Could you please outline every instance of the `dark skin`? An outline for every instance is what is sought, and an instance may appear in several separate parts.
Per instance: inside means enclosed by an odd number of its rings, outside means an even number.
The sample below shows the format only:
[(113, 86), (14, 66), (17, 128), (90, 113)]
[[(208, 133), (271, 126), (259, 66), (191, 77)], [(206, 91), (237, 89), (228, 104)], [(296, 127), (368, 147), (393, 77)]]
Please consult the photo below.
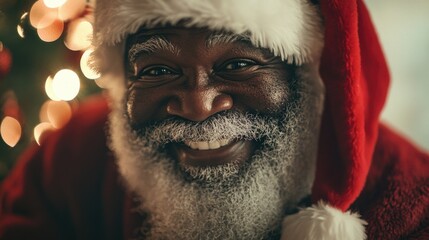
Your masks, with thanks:
[[(278, 58), (272, 55), (267, 49), (257, 48), (248, 41), (243, 39), (223, 42), (218, 44), (208, 45), (207, 40), (212, 31), (206, 29), (173, 27), (153, 29), (139, 32), (129, 38), (127, 50), (132, 47), (134, 43), (143, 43), (154, 36), (161, 36), (173, 45), (177, 52), (161, 49), (149, 53), (145, 52), (137, 55), (134, 61), (128, 64), (131, 66), (127, 103), (127, 112), (132, 126), (137, 129), (151, 123), (161, 121), (172, 117), (176, 117), (194, 122), (201, 122), (220, 112), (231, 110), (270, 115), (278, 114), (288, 99), (288, 82), (293, 76), (293, 66), (287, 65)], [(243, 163), (251, 157), (257, 144), (253, 141), (237, 140), (216, 149), (203, 150), (193, 149), (182, 143), (173, 143), (170, 149), (173, 155), (181, 165), (202, 166), (212, 166), (235, 162)]]

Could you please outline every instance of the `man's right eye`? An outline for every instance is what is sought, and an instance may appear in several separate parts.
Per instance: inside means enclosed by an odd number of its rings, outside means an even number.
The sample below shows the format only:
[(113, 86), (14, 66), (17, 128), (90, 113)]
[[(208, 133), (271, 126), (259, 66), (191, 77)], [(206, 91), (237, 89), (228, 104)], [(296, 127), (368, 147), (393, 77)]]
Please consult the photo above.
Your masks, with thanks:
[(140, 71), (140, 72), (138, 75), (139, 78), (150, 77), (156, 77), (168, 75), (174, 75), (178, 72), (166, 66), (150, 66), (152, 67), (148, 67)]

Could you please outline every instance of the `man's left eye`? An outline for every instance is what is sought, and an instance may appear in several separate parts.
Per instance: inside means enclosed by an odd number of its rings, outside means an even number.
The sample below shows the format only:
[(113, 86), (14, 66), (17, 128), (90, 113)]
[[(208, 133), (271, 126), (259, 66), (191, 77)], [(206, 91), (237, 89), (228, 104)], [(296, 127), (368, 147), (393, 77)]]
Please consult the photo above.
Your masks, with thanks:
[(225, 63), (223, 67), (224, 70), (230, 71), (244, 69), (248, 67), (256, 65), (256, 62), (248, 59), (240, 59), (238, 60), (232, 60)]

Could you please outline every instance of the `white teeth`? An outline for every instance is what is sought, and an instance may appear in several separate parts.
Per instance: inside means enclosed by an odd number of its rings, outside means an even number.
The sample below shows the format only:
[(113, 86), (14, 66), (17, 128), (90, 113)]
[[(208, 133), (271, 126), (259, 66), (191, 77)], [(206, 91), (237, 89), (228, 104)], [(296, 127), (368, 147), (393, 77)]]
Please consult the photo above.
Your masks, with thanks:
[(198, 145), (198, 143), (196, 142), (192, 142), (191, 141), (190, 146), (192, 149), (197, 149)]
[(197, 149), (202, 150), (208, 150), (209, 148), (209, 143), (207, 142), (198, 142), (197, 145)]
[(221, 139), (223, 140), (202, 141), (195, 142), (189, 141), (185, 141), (185, 144), (192, 149), (199, 150), (206, 150), (217, 149), (230, 143), (232, 141), (225, 139)]
[(223, 146), (228, 144), (229, 142), (229, 140), (225, 139), (221, 140), (220, 141), (220, 145)]
[(215, 149), (220, 148), (220, 142), (218, 141), (212, 141), (208, 142), (208, 145), (210, 149)]

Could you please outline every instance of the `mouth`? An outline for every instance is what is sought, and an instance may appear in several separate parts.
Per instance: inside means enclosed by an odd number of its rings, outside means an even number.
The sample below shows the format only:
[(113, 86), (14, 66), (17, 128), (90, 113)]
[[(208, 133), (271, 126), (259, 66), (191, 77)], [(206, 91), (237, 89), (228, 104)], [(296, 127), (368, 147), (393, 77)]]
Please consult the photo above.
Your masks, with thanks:
[(196, 150), (211, 150), (218, 149), (227, 145), (231, 143), (234, 140), (221, 139), (223, 140), (204, 141), (196, 141), (198, 142), (190, 141), (185, 141), (184, 144), (190, 148)]
[(253, 154), (256, 142), (248, 140), (228, 139), (220, 139), (222, 140), (200, 141), (187, 141), (179, 143), (171, 143), (171, 149), (174, 156), (183, 167), (189, 166), (196, 167), (208, 167), (231, 163), (238, 164), (242, 164), (248, 160)]

